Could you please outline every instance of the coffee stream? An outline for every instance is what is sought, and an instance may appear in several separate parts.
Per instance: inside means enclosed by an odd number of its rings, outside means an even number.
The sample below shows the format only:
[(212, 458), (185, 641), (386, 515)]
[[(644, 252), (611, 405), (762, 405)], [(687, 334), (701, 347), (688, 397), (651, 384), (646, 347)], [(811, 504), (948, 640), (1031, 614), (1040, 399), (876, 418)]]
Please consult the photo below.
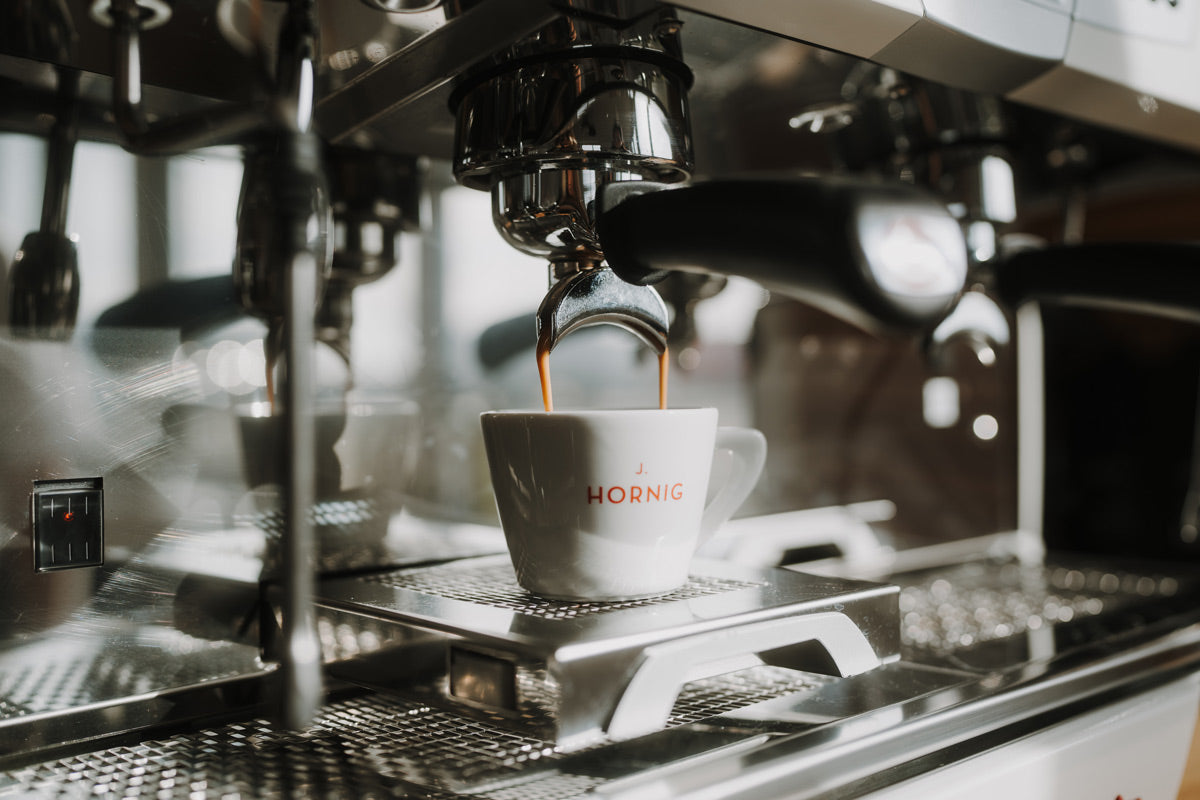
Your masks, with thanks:
[[(550, 349), (539, 343), (537, 350), (537, 363), (545, 412), (553, 412), (553, 399), (549, 367)], [(669, 366), (669, 348), (665, 348), (659, 356), (659, 408), (665, 410), (667, 406), (667, 397)]]

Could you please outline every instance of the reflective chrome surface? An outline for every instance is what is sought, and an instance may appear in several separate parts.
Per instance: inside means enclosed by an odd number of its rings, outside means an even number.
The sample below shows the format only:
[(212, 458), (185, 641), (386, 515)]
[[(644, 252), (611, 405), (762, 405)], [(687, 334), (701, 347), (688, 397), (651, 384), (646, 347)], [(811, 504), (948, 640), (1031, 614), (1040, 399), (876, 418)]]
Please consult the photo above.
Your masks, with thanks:
[(652, 62), (638, 61), (639, 53), (631, 47), (609, 57), (591, 56), (588, 48), (545, 54), (545, 60), (506, 72), (465, 90), (458, 112), (456, 173), (461, 181), (476, 188), (488, 188), (498, 178), (550, 169), (625, 170), (667, 182), (682, 180), (691, 172), (692, 160), (686, 96), (689, 75), (681, 63), (673, 70), (661, 55)]
[[(690, 0), (691, 13), (640, 0), (463, 0), (436, 9), (421, 0), (315, 3), (320, 42), (284, 25), (286, 4), (250, 0), (139, 0), (157, 14), (139, 23), (131, 0), (0, 3), (0, 149), (5, 259), (35, 227), (43, 198), (42, 150), (56, 117), (60, 70), (79, 70), (77, 187), (104, 187), (71, 225), (85, 221), (113, 240), (80, 248), (81, 320), (67, 341), (0, 340), (0, 796), (832, 797), (899, 787), (1022, 740), (1141, 706), (1193, 713), (1200, 666), (1196, 578), (1122, 556), (1117, 564), (1044, 552), (1036, 513), (1023, 533), (1040, 545), (1000, 559), (993, 537), (921, 559), (920, 569), (872, 571), (886, 586), (699, 564), (689, 591), (666, 602), (579, 609), (538, 602), (467, 556), (500, 553), (476, 437), (478, 410), (527, 403), (532, 363), (478, 364), (473, 346), (495, 316), (521, 315), (522, 331), (546, 285), (512, 245), (551, 262), (563, 295), (605, 275), (594, 202), (601, 189), (638, 179), (722, 178), (745, 172), (889, 175), (932, 188), (963, 223), (971, 249), (970, 299), (934, 334), (935, 361), (911, 342), (883, 342), (732, 280), (678, 350), (681, 404), (721, 405), (723, 416), (768, 428), (773, 459), (754, 509), (817, 509), (791, 532), (737, 526), (761, 564), (792, 563), (839, 551), (820, 508), (876, 501), (885, 511), (854, 519), (870, 533), (873, 569), (914, 544), (1008, 530), (1017, 424), (1008, 402), (1014, 338), (999, 317), (1012, 310), (984, 295), (1008, 240), (1121, 234), (1168, 237), (1162, 220), (1195, 218), (1195, 159), (960, 86), (1013, 87), (1037, 71), (1041, 106), (1122, 90), (1123, 103), (1078, 114), (1196, 149), (1185, 100), (985, 42), (996, 16), (938, 14), (951, 4), (907, 0)], [(321, 142), (384, 157), (359, 167), (412, 170), (420, 194), (382, 186), (338, 209), (348, 235), (334, 240), (341, 292), (327, 293), (319, 332), (291, 324), (292, 351), (319, 337), (313, 399), (319, 401), (290, 432), (267, 415), (266, 326), (237, 309), (228, 256), (239, 175), (276, 191), (280, 170), (252, 152), (250, 168), (235, 176), (231, 193), (181, 178), (192, 168), (219, 176), (240, 154), (190, 151), (194, 146), (244, 141), (266, 121), (303, 128), (310, 114)], [(103, 478), (107, 521), (104, 567), (33, 573), (29, 491), (34, 480)], [(645, 366), (598, 329), (558, 350), (562, 385), (590, 404), (629, 402), (621, 375)], [(588, 322), (634, 320), (654, 350), (664, 340), (665, 316), (649, 289), (636, 298), (572, 297), (546, 314), (555, 336)], [(330, 694), (313, 696), (315, 682), (293, 681), (293, 695), (327, 704), (310, 727), (259, 720), (279, 695), (281, 655), (312, 668), (320, 657)], [(287, 281), (268, 281), (252, 306), (306, 320), (315, 278), (281, 304)], [(328, 586), (327, 605), (306, 616), (303, 586), (277, 577), (311, 558)], [(1185, 390), (1148, 393), (1189, 407), (1177, 440), (1193, 440), (1195, 365), (1177, 370)], [(1067, 407), (1090, 445), (1115, 445), (1135, 426), (1091, 422)], [(1153, 86), (1193, 73), (1177, 42), (1149, 41), (1166, 69)], [(1144, 517), (1117, 520), (1122, 554), (1152, 553)], [(1109, 350), (1090, 354), (1103, 366), (1083, 388), (1115, 397), (1141, 383), (1111, 378)], [(258, 209), (244, 245), (270, 247), (273, 199)], [(931, 375), (955, 386), (955, 404), (934, 414), (924, 404)], [(1170, 482), (1172, 467), (1153, 457), (1118, 477)], [(463, 201), (451, 171), (468, 184), (496, 188), (493, 209)], [(883, 78), (910, 63), (956, 91)], [(129, 159), (97, 179), (91, 170), (126, 154), (189, 152), (179, 160)], [(1156, 319), (1128, 337), (1149, 352), (1163, 344)], [(298, 652), (280, 632), (298, 621), (315, 632)], [(1126, 200), (1108, 216), (1076, 224), (1112, 195)], [(1012, 0), (1026, 20), (1063, 6)], [(104, 29), (89, 12), (115, 8), (125, 24)], [(727, 224), (708, 226), (737, 247), (755, 246)], [(1074, 19), (1068, 64), (1089, 30)], [(687, 311), (701, 293), (685, 288), (671, 306)], [(1195, 552), (1194, 525), (1170, 532)], [(1094, 545), (1095, 529), (1084, 525), (1074, 541)]]
[[(688, 595), (663, 606), (652, 601), (591, 607), (534, 599), (500, 577), (486, 578), (503, 561), (470, 562), (394, 572), (339, 583), (379, 597), (374, 620), (345, 618), (335, 625), (364, 634), (404, 615), (405, 626), (450, 639), (472, 676), (509, 675), (521, 700), (520, 714), (476, 703), (469, 709), (446, 706), (446, 679), (421, 682), (394, 673), (412, 667), (430, 640), (404, 637), (386, 643), (373, 680), (392, 674), (403, 693), (334, 697), (313, 726), (304, 732), (285, 732), (267, 721), (249, 718), (182, 731), (166, 728), (153, 738), (12, 766), (0, 776), (0, 796), (37, 797), (113, 789), (129, 796), (217, 798), (235, 792), (257, 797), (298, 789), (313, 797), (340, 797), (348, 787), (441, 800), (459, 795), (489, 798), (635, 798), (864, 796), (997, 746), (993, 732), (1018, 726), (1026, 735), (1047, 730), (1087, 709), (1090, 715), (1187, 708), (1200, 655), (1200, 623), (1195, 613), (1196, 582), (1167, 575), (1124, 573), (1070, 562), (1050, 567), (983, 560), (892, 577), (904, 596), (929, 592), (946, 602), (945, 587), (968, 587), (970, 573), (985, 575), (991, 590), (1015, 599), (1045, 591), (1059, 605), (1042, 619), (1047, 648), (977, 668), (920, 655), (926, 648), (907, 633), (905, 659), (842, 678), (764, 665), (690, 682), (674, 704), (664, 730), (625, 743), (606, 741), (575, 751), (545, 737), (547, 672), (517, 658), (506, 672), (483, 672), (507, 646), (543, 656), (599, 644), (608, 634), (596, 624), (639, 618), (638, 631), (657, 636), (656, 609), (686, 612), (696, 625), (713, 628), (703, 611), (761, 591), (696, 578)], [(1060, 609), (1073, 606), (1071, 595), (1103, 597), (1103, 609), (1069, 621)], [(989, 642), (948, 642), (965, 656), (1029, 635), (1013, 631)], [(486, 620), (469, 634), (489, 632), (492, 646), (464, 644), (458, 623)], [(538, 631), (569, 636), (557, 649), (540, 650)], [(906, 603), (907, 626), (933, 609)], [(968, 600), (991, 610), (997, 594)], [(1098, 772), (1127, 774), (1126, 765), (1105, 765)], [(431, 658), (435, 673), (448, 662)]]
[(693, 167), (686, 92), (692, 76), (680, 59), (679, 22), (670, 9), (632, 4), (628, 7), (598, 5), (599, 15), (585, 3), (556, 23), (513, 45), (505, 58), (462, 80), (451, 103), (457, 103), (454, 173), (461, 184), (491, 191), (494, 223), (505, 240), (521, 251), (550, 260), (553, 281), (583, 271), (564, 286), (551, 289), (538, 312), (539, 347), (547, 353), (562, 335), (584, 324), (608, 322), (630, 329), (660, 353), (666, 348), (668, 321), (665, 306), (654, 291), (621, 288), (608, 270), (595, 270), (604, 258), (595, 228), (596, 205), (601, 189), (608, 184), (641, 178), (669, 184), (688, 179)]
[[(320, 605), (385, 619), (443, 640), (449, 652), (448, 698), (511, 716), (518, 723), (545, 717), (550, 725), (537, 734), (571, 751), (603, 739), (629, 739), (659, 730), (667, 719), (671, 702), (687, 682), (763, 663), (842, 675), (859, 674), (896, 659), (896, 588), (785, 572), (735, 568), (717, 563), (696, 563), (688, 585), (660, 599), (611, 603), (576, 603), (538, 599), (519, 588), (507, 556), (495, 558), (323, 583), (320, 592)], [(542, 670), (545, 679), (527, 683), (523, 693), (516, 683), (519, 670)]]
[(665, 303), (653, 287), (632, 285), (621, 280), (607, 268), (584, 269), (554, 284), (540, 305), (537, 314), (538, 350), (546, 353), (551, 352), (562, 338), (577, 329), (596, 324), (611, 324), (633, 333), (660, 355), (667, 349), (669, 320)]
[(506, 241), (520, 251), (550, 259), (554, 271), (568, 274), (578, 266), (594, 266), (602, 261), (603, 254), (595, 226), (596, 203), (602, 187), (635, 179), (636, 173), (599, 169), (547, 169), (505, 177), (497, 181), (492, 188), (493, 222)]
[(463, 185), (492, 191), (494, 223), (506, 240), (523, 252), (544, 257), (556, 264), (597, 265), (603, 258), (595, 232), (595, 205), (599, 190), (610, 182), (643, 178), (671, 184), (688, 178), (693, 162), (686, 92), (692, 76), (680, 59), (679, 22), (668, 8), (621, 20), (607, 20), (582, 13), (578, 20), (569, 17), (514, 45), (504, 59), (461, 82), (452, 102), (458, 104), (454, 172)]

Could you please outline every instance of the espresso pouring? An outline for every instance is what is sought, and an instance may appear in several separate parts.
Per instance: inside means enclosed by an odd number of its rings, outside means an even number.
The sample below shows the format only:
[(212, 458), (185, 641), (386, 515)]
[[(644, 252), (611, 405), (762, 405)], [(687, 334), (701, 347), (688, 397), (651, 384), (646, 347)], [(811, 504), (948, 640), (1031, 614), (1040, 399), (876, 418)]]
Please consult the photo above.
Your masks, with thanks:
[[(552, 387), (549, 369), (550, 348), (546, 344), (539, 342), (537, 348), (536, 355), (541, 389), (545, 411), (550, 412), (554, 411)], [(667, 396), (670, 360), (669, 359), (670, 349), (665, 347), (658, 357), (659, 363), (659, 408), (665, 410), (667, 406)]]

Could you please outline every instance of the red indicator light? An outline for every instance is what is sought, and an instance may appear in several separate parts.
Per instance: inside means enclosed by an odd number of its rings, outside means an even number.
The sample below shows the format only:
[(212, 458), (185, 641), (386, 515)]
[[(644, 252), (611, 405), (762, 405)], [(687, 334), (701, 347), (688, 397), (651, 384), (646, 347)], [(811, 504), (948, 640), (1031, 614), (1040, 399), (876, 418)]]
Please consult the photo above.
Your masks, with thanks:
[(64, 513), (63, 519), (66, 521), (71, 521), (75, 516), (73, 511), (68, 511)]

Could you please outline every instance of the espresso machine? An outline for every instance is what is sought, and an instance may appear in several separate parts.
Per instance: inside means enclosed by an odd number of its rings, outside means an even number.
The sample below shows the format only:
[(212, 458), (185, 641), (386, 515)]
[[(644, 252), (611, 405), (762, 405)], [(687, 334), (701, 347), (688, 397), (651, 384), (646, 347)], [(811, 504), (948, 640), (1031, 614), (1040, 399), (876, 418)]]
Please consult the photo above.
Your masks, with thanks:
[[(1200, 9), (1185, 0), (985, 0), (769, 0), (30, 0), (0, 8), (0, 257), (7, 297), (0, 361), (7, 388), (0, 431), (0, 797), (849, 798), (957, 797), (1176, 798), (1200, 711), (1200, 326), (1192, 239), (1200, 173)], [(770, 461), (751, 502), (703, 548), (683, 589), (651, 600), (577, 604), (532, 596), (517, 586), (495, 514), (477, 420), (484, 409), (539, 405), (536, 356), (552, 353), (558, 402), (577, 407), (647, 405), (660, 359), (671, 366), (671, 405), (717, 405), (723, 420), (765, 432)]]

